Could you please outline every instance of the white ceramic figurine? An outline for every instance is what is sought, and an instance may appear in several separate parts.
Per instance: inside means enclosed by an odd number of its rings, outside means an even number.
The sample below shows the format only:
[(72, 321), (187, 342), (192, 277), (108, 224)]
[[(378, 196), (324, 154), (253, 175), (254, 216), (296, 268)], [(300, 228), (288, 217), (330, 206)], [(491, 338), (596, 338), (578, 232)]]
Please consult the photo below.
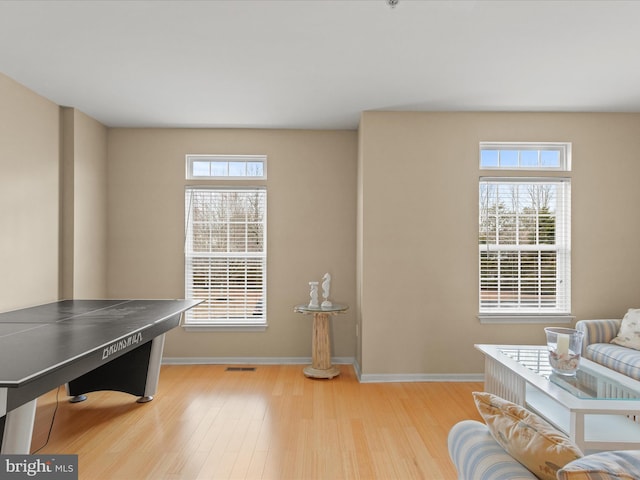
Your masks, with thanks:
[(323, 298), (324, 300), (321, 305), (324, 308), (328, 308), (332, 306), (332, 304), (328, 299), (330, 292), (331, 275), (329, 273), (325, 273), (323, 277), (322, 287), (323, 291)]

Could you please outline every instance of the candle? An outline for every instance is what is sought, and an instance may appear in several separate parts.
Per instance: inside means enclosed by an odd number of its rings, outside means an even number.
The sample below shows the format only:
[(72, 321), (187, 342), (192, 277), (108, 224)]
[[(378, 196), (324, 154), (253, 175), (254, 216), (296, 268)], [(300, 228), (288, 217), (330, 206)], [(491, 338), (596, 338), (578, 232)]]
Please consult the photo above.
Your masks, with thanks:
[(319, 282), (315, 281), (311, 281), (313, 282), (309, 282), (310, 290), (310, 301), (308, 307), (311, 308), (317, 308), (319, 307), (318, 300), (318, 288)]
[(569, 350), (569, 345), (570, 335), (566, 334), (557, 334), (557, 341), (556, 354), (560, 357), (564, 356), (568, 356)]

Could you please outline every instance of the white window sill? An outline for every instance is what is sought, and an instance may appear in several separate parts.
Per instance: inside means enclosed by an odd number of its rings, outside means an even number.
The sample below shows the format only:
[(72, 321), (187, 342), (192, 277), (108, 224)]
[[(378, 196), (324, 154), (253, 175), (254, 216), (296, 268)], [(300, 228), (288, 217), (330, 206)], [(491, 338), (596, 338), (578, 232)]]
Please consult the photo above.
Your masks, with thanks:
[(259, 332), (266, 331), (269, 325), (265, 324), (248, 324), (244, 325), (234, 324), (203, 324), (201, 325), (181, 325), (185, 332), (205, 332), (209, 331), (222, 332)]
[(481, 324), (570, 324), (575, 320), (575, 316), (568, 314), (542, 314), (538, 315), (532, 314), (478, 314), (477, 317)]

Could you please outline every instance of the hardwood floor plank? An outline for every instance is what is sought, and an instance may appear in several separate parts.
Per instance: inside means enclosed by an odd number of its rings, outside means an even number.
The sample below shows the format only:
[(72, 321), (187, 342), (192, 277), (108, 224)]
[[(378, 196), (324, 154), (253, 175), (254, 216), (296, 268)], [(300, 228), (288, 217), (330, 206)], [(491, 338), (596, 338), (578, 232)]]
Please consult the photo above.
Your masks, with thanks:
[(455, 479), (455, 471), (449, 459), (446, 440), (450, 426), (463, 419), (480, 419), (470, 392), (482, 389), (482, 383), (395, 383), (359, 384), (351, 366), (340, 366), (341, 375), (329, 381), (305, 378), (299, 365), (258, 366), (255, 371), (228, 371), (222, 365), (171, 365), (162, 367), (159, 392), (153, 402), (138, 405), (132, 396), (116, 392), (95, 392), (83, 403), (69, 404), (63, 390), (50, 392), (39, 398), (32, 447), (37, 448), (44, 444), (56, 404), (56, 393), (60, 398), (50, 441), (39, 453), (78, 453), (81, 480), (153, 479), (182, 480), (207, 479), (284, 480), (370, 480)]

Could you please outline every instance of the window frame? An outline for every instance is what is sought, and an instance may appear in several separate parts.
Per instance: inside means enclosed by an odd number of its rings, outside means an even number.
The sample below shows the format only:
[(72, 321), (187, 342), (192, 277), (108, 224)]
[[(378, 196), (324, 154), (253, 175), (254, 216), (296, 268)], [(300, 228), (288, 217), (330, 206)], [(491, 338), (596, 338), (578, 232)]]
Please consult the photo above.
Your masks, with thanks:
[[(268, 327), (267, 310), (267, 280), (268, 276), (267, 267), (268, 262), (267, 253), (267, 187), (265, 183), (252, 181), (266, 178), (266, 170), (263, 177), (241, 177), (236, 179), (229, 177), (224, 177), (219, 180), (236, 180), (232, 182), (220, 181), (199, 177), (191, 180), (206, 180), (185, 185), (185, 221), (184, 258), (185, 298), (197, 298), (189, 292), (193, 284), (193, 264), (192, 259), (196, 257), (213, 259), (246, 258), (261, 258), (261, 296), (259, 301), (261, 305), (261, 315), (257, 317), (247, 315), (231, 320), (224, 320), (194, 321), (192, 317), (199, 311), (215, 308), (205, 302), (193, 309), (183, 317), (182, 326), (186, 331), (201, 331), (205, 330), (226, 331), (264, 331)], [(233, 252), (227, 244), (227, 251), (215, 252), (202, 252), (194, 253), (192, 241), (193, 237), (192, 199), (194, 193), (199, 191), (212, 192), (259, 192), (262, 197), (262, 216), (261, 220), (262, 228), (262, 252), (252, 252), (248, 249), (244, 252)], [(190, 159), (202, 156), (192, 155), (186, 155), (187, 177), (191, 164)], [(265, 159), (264, 168), (266, 169), (266, 156), (258, 156), (242, 155), (243, 158), (254, 158), (259, 157)], [(251, 283), (249, 277), (244, 277), (245, 287)], [(208, 268), (216, 268), (215, 261), (211, 260)], [(247, 301), (247, 286), (244, 293), (244, 301)], [(208, 158), (221, 157), (214, 155), (204, 155)], [(245, 239), (248, 239), (249, 230), (245, 230)], [(204, 296), (209, 299), (213, 289)], [(210, 225), (219, 224), (221, 222), (214, 222)], [(233, 302), (228, 297), (227, 302)], [(237, 180), (243, 180), (242, 184)]]
[[(530, 166), (486, 167), (481, 166), (478, 187), (478, 302), (478, 319), (483, 323), (569, 323), (575, 318), (571, 314), (571, 179), (570, 175), (571, 161), (571, 143), (497, 142), (480, 142), (480, 158), (484, 147), (488, 149), (519, 150), (542, 150), (550, 148), (560, 152), (560, 167), (551, 168), (542, 166), (535, 168)], [(558, 192), (555, 216), (556, 226), (553, 248), (541, 243), (539, 237), (535, 244), (525, 246), (518, 241), (514, 244), (482, 244), (482, 187), (486, 182), (505, 185), (554, 184), (561, 185)], [(521, 269), (523, 264), (520, 254), (528, 249), (542, 256), (544, 251), (556, 251), (556, 294), (563, 293), (564, 303), (553, 308), (541, 307), (542, 303), (538, 298), (538, 306), (534, 308), (523, 307), (521, 296), (526, 282), (522, 282)], [(516, 307), (499, 306), (489, 307), (483, 300), (483, 288), (487, 285), (483, 275), (483, 252), (488, 251), (492, 245), (496, 249), (492, 251), (518, 252), (517, 295), (519, 299)], [(544, 278), (543, 273), (538, 271), (536, 279), (540, 283)], [(530, 176), (531, 170), (539, 172), (545, 176)], [(498, 277), (495, 282), (501, 282)]]
[[(536, 171), (567, 172), (571, 171), (571, 142), (480, 142), (479, 167), (482, 170), (497, 170), (502, 171), (506, 170), (525, 171)], [(559, 166), (548, 166), (540, 165), (536, 166), (530, 165), (520, 165), (521, 161), (521, 154), (518, 155), (518, 161), (519, 165), (515, 166), (508, 165), (503, 167), (499, 161), (497, 166), (488, 166), (482, 164), (482, 152), (491, 150), (504, 151), (516, 151), (520, 152), (529, 151), (554, 151), (559, 153)]]
[[(243, 181), (252, 180), (267, 180), (267, 155), (229, 155), (195, 154), (188, 154), (186, 157), (186, 180), (239, 180)], [(196, 175), (194, 172), (194, 164), (198, 162), (209, 162), (210, 164), (217, 163), (227, 163), (227, 167), (232, 163), (244, 163), (246, 165), (250, 163), (262, 163), (262, 175), (248, 175), (236, 176), (227, 174), (225, 175)], [(229, 167), (226, 171), (229, 172)]]

